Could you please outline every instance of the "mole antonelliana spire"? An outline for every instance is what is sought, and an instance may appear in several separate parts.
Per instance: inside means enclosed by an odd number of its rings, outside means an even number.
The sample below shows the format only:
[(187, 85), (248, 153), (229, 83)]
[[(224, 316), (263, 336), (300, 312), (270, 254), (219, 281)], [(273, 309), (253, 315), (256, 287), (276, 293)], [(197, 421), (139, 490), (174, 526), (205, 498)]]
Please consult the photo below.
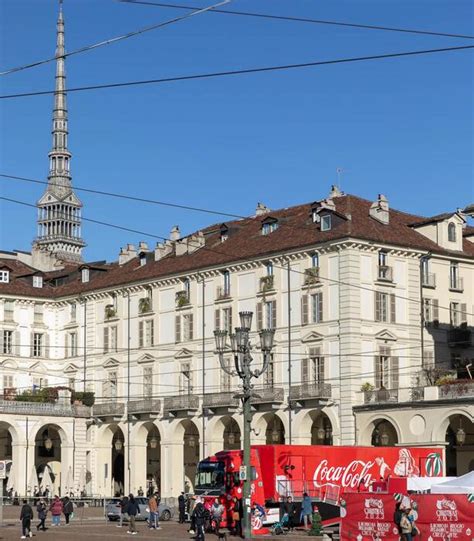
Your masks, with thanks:
[(57, 25), (56, 68), (52, 134), (52, 148), (49, 154), (49, 166), (48, 185), (44, 194), (38, 202), (38, 236), (34, 244), (34, 248), (45, 249), (62, 260), (75, 261), (82, 261), (82, 250), (85, 244), (81, 236), (81, 213), (82, 203), (73, 191), (70, 169), (71, 161), (71, 154), (68, 149), (68, 127), (66, 89), (64, 25), (64, 19), (62, 7), (62, 0), (60, 1)]

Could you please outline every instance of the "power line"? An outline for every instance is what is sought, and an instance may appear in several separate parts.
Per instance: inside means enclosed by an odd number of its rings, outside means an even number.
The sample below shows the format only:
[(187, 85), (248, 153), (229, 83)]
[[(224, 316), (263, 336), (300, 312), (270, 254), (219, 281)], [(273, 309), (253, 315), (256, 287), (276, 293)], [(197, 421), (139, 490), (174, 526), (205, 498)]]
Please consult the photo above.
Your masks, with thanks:
[[(463, 45), (463, 46), (421, 50), (365, 56), (336, 59), (330, 60), (281, 65), (215, 72), (196, 74), (163, 78), (93, 85), (70, 88), (64, 91), (65, 93), (80, 92), (104, 89), (137, 86), (151, 84), (159, 84), (183, 81), (197, 80), (259, 73), (299, 69), (327, 65), (333, 65), (338, 64), (387, 59), (392, 58), (416, 56), (473, 49), (474, 45)], [(9, 99), (47, 95), (54, 95), (56, 90), (48, 90), (2, 95), (1, 94), (0, 99)]]
[(178, 17), (134, 31), (90, 45), (86, 46), (80, 48), (64, 54), (59, 57), (57, 56), (52, 57), (39, 61), (16, 67), (0, 72), (0, 76), (8, 75), (14, 73), (35, 67), (55, 61), (58, 58), (64, 58), (92, 50), (97, 48), (124, 40), (160, 28), (179, 22), (199, 14), (212, 10), (217, 7), (227, 4), (232, 0), (225, 0), (221, 2), (204, 8), (197, 8), (193, 12), (180, 17)]
[[(405, 28), (363, 24), (329, 20), (325, 20), (301, 17), (276, 15), (264, 13), (246, 12), (221, 9), (214, 9), (212, 13), (233, 15), (285, 21), (309, 23), (323, 25), (327, 25), (356, 28), (383, 31), (407, 33), (412, 34), (436, 36), (455, 38), (459, 38), (474, 39), (473, 35), (458, 34)], [(146, 5), (167, 8), (187, 10), (200, 9), (197, 7), (175, 4), (136, 0), (116, 0), (120, 2), (139, 5)]]
[[(81, 220), (101, 225), (138, 234), (166, 241), (169, 241), (168, 237), (161, 236), (154, 234), (133, 229), (102, 221), (96, 220), (82, 216)], [(372, 292), (379, 292), (379, 290), (370, 287), (330, 278), (319, 275), (319, 280), (355, 288)], [(206, 246), (194, 245), (200, 249), (205, 250), (227, 257), (237, 257), (229, 252), (225, 252)], [(33, 208), (38, 208), (33, 204), (1, 196), (0, 200), (2, 200)], [(394, 297), (421, 305), (423, 300), (404, 296), (396, 293), (390, 293)], [(274, 268), (279, 268), (285, 272), (288, 270), (286, 266), (273, 264)], [(306, 276), (305, 272), (290, 268), (290, 271), (301, 275)], [(451, 306), (438, 305), (438, 308), (451, 311)], [(68, 218), (67, 214), (63, 213), (57, 213), (57, 218)], [(466, 312), (461, 313), (467, 315), (474, 315), (474, 313)], [(189, 240), (190, 244), (193, 241)]]

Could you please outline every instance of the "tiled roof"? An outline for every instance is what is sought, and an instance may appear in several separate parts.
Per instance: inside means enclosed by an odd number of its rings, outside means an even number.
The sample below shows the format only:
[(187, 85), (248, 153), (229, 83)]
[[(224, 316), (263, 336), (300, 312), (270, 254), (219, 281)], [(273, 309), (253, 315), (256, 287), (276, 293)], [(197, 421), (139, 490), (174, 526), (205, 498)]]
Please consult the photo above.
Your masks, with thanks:
[[(228, 240), (220, 242), (220, 223), (204, 228), (205, 246), (192, 253), (179, 256), (169, 255), (158, 261), (151, 257), (142, 267), (137, 256), (125, 264), (96, 262), (90, 265), (90, 282), (81, 283), (80, 264), (69, 265), (64, 270), (45, 273), (44, 288), (32, 288), (31, 277), (21, 279), (20, 275), (31, 274), (35, 269), (12, 259), (0, 259), (0, 264), (4, 263), (12, 268), (10, 284), (0, 284), (0, 294), (56, 298), (91, 291), (123, 286), (127, 284), (194, 272), (204, 268), (225, 266), (234, 262), (277, 254), (295, 249), (314, 248), (326, 242), (349, 237), (408, 248), (474, 258), (474, 244), (465, 239), (462, 253), (447, 251), (415, 230), (411, 225), (422, 222), (426, 218), (390, 209), (390, 224), (385, 225), (369, 216), (369, 210), (372, 202), (352, 195), (333, 198), (337, 215), (347, 218), (335, 220), (331, 230), (322, 232), (317, 224), (313, 223), (311, 216), (311, 203), (273, 211), (269, 215), (278, 219), (279, 227), (268, 235), (261, 235), (261, 224), (268, 214), (225, 223), (229, 227)], [(63, 278), (63, 284), (53, 286), (50, 281), (55, 278)]]

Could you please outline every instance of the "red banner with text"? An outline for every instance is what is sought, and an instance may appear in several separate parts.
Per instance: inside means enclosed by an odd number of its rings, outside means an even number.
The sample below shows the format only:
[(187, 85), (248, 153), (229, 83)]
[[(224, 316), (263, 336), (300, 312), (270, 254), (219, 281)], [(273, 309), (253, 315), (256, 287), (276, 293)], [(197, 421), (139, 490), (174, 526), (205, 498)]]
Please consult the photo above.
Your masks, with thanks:
[[(450, 494), (409, 495), (417, 528), (421, 535), (421, 539), (429, 541), (443, 541), (447, 540), (470, 541), (474, 538), (474, 499), (472, 495)], [(396, 502), (394, 495), (380, 494), (372, 493), (356, 494), (348, 493), (345, 498), (345, 506), (342, 510), (341, 541), (372, 541), (376, 540), (391, 541), (399, 541), (398, 529), (393, 520)], [(395, 495), (400, 499), (403, 495)]]

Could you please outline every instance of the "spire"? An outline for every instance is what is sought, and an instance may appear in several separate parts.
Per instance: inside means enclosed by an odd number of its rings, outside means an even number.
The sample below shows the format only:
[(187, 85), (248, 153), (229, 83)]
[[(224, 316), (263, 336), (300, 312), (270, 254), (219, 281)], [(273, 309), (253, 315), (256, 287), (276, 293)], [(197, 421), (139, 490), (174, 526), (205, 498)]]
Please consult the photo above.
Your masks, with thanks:
[(68, 149), (68, 117), (66, 91), (65, 50), (65, 32), (62, 0), (59, 0), (59, 11), (56, 29), (56, 69), (54, 103), (52, 122), (52, 147), (49, 153), (49, 164), (48, 185), (44, 195), (38, 202), (38, 237), (35, 245), (45, 247), (62, 259), (81, 261), (81, 250), (85, 245), (81, 237), (81, 220), (80, 211), (82, 203), (73, 191), (70, 169), (72, 156)]

